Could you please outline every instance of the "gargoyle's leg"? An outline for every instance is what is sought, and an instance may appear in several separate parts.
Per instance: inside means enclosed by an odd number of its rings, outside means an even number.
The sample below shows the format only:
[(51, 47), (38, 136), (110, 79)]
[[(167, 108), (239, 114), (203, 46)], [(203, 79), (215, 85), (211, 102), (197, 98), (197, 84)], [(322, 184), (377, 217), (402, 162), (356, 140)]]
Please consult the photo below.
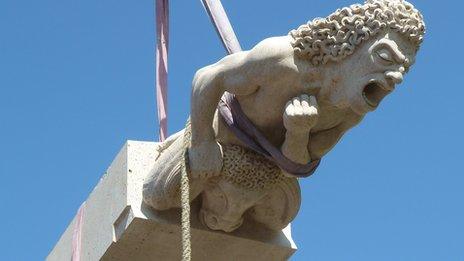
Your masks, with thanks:
[(242, 214), (264, 196), (264, 192), (262, 191), (250, 189), (245, 189), (235, 184), (230, 183), (224, 179), (219, 179), (217, 183), (209, 185), (202, 194), (202, 207), (200, 211), (200, 219), (208, 228), (215, 230), (222, 230), (226, 232), (231, 232), (241, 226), (244, 219)]
[[(164, 210), (176, 207), (180, 207), (180, 181), (182, 166), (184, 159), (184, 154), (186, 150), (183, 135), (179, 135), (168, 147), (164, 148), (149, 174), (145, 179), (143, 186), (143, 199), (146, 204), (158, 210)], [(193, 200), (202, 191), (205, 180), (190, 178), (190, 199)]]
[(297, 178), (286, 178), (280, 182), (272, 189), (268, 193), (265, 197), (264, 197), (252, 208), (248, 212), (253, 219), (258, 222), (263, 224), (270, 229), (275, 230), (280, 230), (286, 227), (296, 216), (299, 210), (301, 202), (301, 194), (299, 184)]

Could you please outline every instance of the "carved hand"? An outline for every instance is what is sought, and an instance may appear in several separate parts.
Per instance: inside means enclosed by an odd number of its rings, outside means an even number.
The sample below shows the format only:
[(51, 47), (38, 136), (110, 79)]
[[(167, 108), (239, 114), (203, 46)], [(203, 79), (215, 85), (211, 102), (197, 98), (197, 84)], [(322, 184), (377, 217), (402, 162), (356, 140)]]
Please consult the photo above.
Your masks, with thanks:
[(287, 131), (293, 133), (308, 133), (316, 124), (319, 116), (318, 111), (318, 107), (316, 99), (314, 96), (309, 96), (304, 94), (290, 100), (285, 106), (285, 110), (283, 115), (283, 119), (284, 125)]
[(221, 147), (215, 140), (200, 143), (192, 146), (189, 150), (189, 161), (190, 173), (193, 178), (208, 178), (220, 175), (222, 167), (222, 152)]

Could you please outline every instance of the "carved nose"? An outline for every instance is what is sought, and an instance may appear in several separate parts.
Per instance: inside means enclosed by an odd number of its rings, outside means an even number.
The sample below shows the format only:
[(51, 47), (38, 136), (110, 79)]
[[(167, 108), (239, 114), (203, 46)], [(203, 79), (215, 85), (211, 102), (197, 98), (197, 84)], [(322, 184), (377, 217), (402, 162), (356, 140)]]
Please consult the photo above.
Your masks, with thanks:
[(403, 74), (400, 72), (387, 71), (385, 75), (387, 79), (391, 80), (394, 84), (400, 84), (403, 80)]

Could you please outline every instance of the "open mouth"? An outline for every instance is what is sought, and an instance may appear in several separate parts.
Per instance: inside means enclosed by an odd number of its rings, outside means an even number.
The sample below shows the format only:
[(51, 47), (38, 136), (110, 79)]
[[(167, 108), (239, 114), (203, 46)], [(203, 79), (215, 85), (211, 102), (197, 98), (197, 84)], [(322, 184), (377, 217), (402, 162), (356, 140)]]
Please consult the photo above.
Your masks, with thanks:
[(375, 108), (379, 105), (383, 98), (391, 92), (391, 90), (388, 90), (381, 85), (380, 83), (375, 81), (371, 81), (370, 83), (365, 86), (363, 90), (362, 95), (367, 104), (371, 107)]

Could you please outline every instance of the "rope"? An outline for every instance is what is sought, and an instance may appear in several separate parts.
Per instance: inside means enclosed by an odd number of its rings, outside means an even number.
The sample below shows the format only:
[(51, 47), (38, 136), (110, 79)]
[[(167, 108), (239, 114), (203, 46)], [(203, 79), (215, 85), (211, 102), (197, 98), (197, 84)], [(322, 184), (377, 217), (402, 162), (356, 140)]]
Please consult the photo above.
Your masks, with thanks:
[[(181, 174), (181, 209), (182, 207), (181, 216), (181, 225), (182, 247), (182, 261), (191, 261), (191, 240), (190, 217), (190, 199), (189, 194), (190, 190), (189, 186), (188, 169), (187, 170), (188, 162), (188, 149), (186, 149), (184, 156), (184, 161), (182, 165)], [(189, 139), (187, 139), (188, 133), (187, 127), (183, 139), (185, 144), (184, 148), (188, 148)]]
[[(240, 45), (238, 41), (220, 0), (201, 0), (204, 7), (210, 17), (223, 44), (229, 54), (241, 51)], [(184, 161), (182, 165), (181, 180), (181, 205), (182, 209), (181, 214), (181, 224), (182, 246), (182, 261), (191, 261), (191, 238), (190, 215), (190, 193), (188, 173), (188, 150), (185, 151), (184, 157)], [(185, 149), (189, 147), (190, 138), (187, 138), (188, 134), (188, 130), (184, 134)], [(168, 4), (168, 0), (157, 0), (157, 2), (163, 1), (166, 7)], [(167, 13), (164, 18), (167, 18)]]

